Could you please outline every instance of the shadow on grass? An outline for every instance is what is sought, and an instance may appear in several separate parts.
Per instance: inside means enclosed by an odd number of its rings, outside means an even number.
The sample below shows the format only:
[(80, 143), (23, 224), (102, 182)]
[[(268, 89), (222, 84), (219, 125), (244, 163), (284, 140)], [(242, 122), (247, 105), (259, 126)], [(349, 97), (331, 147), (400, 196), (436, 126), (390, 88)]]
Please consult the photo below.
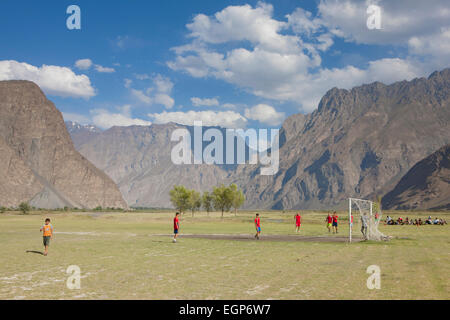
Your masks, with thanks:
[(359, 244), (366, 245), (392, 245), (396, 242), (391, 240), (394, 240), (392, 239), (389, 241), (383, 241), (367, 240), (363, 240), (359, 242)]
[(33, 253), (37, 254), (44, 255), (44, 253), (40, 251), (31, 250), (27, 250), (26, 253)]

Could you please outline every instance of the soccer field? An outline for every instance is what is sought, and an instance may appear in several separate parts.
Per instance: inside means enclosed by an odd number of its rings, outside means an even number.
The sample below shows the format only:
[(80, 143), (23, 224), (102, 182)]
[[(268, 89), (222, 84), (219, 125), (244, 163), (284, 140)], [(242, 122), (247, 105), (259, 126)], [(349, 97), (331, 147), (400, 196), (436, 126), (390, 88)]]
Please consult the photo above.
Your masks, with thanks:
[[(253, 220), (254, 212), (226, 213), (222, 220), (219, 213), (212, 213), (209, 217), (204, 213), (196, 213), (194, 218), (189, 212), (181, 217), (181, 233), (176, 244), (171, 242), (173, 213), (97, 213), (60, 213), (39, 211), (26, 215), (8, 213), (0, 215), (1, 234), (0, 277), (0, 299), (450, 299), (450, 283), (448, 272), (450, 265), (450, 235), (448, 226), (380, 226), (380, 231), (394, 238), (388, 242), (358, 242), (332, 241), (349, 235), (345, 212), (340, 213), (339, 235), (328, 234), (324, 220), (327, 213), (303, 212), (301, 236), (294, 233), (294, 212), (261, 212), (262, 241), (246, 239), (254, 233)], [(42, 237), (39, 230), (45, 217), (50, 217), (55, 230), (55, 236), (50, 245), (49, 256), (43, 257)], [(66, 271), (70, 265), (78, 265), (81, 271), (81, 289), (67, 289), (66, 282), (69, 276)], [(371, 264), (381, 268), (381, 289), (369, 290), (366, 283), (369, 276), (366, 271)], [(402, 213), (383, 212), (392, 216), (427, 217), (427, 212)], [(430, 213), (433, 217), (438, 216), (449, 221), (450, 213)], [(211, 235), (203, 238), (193, 238), (192, 235)], [(355, 235), (359, 235), (358, 224), (354, 228)], [(316, 241), (309, 239), (314, 236), (321, 237)], [(304, 235), (308, 241), (298, 241)], [(285, 237), (277, 240), (277, 235)]]

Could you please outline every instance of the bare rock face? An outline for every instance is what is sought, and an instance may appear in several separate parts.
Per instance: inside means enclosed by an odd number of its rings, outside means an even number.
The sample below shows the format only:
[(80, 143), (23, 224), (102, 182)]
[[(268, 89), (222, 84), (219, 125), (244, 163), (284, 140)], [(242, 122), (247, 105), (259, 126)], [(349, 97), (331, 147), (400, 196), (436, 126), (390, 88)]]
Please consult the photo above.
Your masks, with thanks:
[(97, 206), (123, 208), (127, 206), (115, 184), (107, 175), (98, 169), (76, 151), (64, 123), (61, 113), (57, 110), (52, 102), (48, 100), (36, 84), (28, 81), (0, 81), (0, 143), (1, 157), (0, 171), (5, 173), (7, 178), (0, 182), (0, 190), (9, 190), (0, 194), (0, 204), (6, 206), (16, 206), (23, 201), (28, 201), (36, 207), (53, 208), (67, 206), (83, 208), (93, 208)]
[(450, 68), (439, 72), (432, 73), (431, 77), (399, 82), (388, 86), (381, 83), (373, 83), (348, 90), (332, 89), (322, 98), (318, 110), (305, 116), (295, 115), (286, 120), (280, 132), (280, 171), (273, 178), (256, 175), (257, 166), (240, 166), (236, 172), (234, 181), (243, 188), (247, 199), (246, 206), (280, 209), (326, 208), (343, 206), (348, 197), (372, 198), (383, 195), (392, 188), (413, 165), (439, 148), (450, 143)]
[(31, 170), (16, 153), (15, 151), (8, 146), (4, 140), (0, 136), (0, 178), (1, 176), (0, 185), (0, 206), (11, 207), (16, 206), (25, 199), (32, 199), (43, 187)]
[(417, 209), (425, 210), (430, 209), (450, 209), (450, 144), (438, 150), (434, 153), (414, 165), (393, 189), (383, 197), (382, 203), (384, 208), (389, 209), (402, 209), (404, 210)]
[(183, 126), (174, 124), (154, 125), (147, 127), (115, 127), (98, 134), (79, 146), (78, 150), (98, 167), (106, 172), (118, 185), (129, 205), (136, 206), (170, 207), (169, 191), (175, 183), (199, 190), (208, 190), (221, 183), (235, 183), (243, 189), (246, 197), (245, 208), (298, 209), (318, 209), (344, 206), (348, 197), (371, 198), (383, 195), (394, 187), (412, 166), (441, 147), (450, 143), (450, 68), (433, 74), (428, 78), (423, 78), (386, 85), (377, 82), (348, 90), (332, 89), (323, 97), (317, 110), (308, 115), (296, 114), (286, 119), (280, 131), (280, 170), (275, 176), (261, 176), (259, 165), (241, 165), (230, 168), (206, 165), (173, 165), (170, 158), (170, 151), (174, 144), (169, 141), (172, 131)]
[(113, 127), (98, 134), (92, 139), (79, 147), (79, 151), (99, 168), (103, 170), (116, 182), (129, 205), (136, 207), (171, 207), (169, 192), (174, 186), (179, 184), (202, 191), (209, 190), (214, 186), (226, 181), (229, 172), (222, 167), (203, 164), (199, 165), (175, 165), (171, 159), (171, 150), (177, 142), (171, 142), (171, 135), (174, 130), (188, 127), (172, 123), (162, 125), (119, 127)]
[(82, 125), (78, 123), (71, 121), (65, 121), (66, 127), (72, 139), (74, 145), (76, 149), (83, 144), (91, 140), (103, 130), (93, 125)]

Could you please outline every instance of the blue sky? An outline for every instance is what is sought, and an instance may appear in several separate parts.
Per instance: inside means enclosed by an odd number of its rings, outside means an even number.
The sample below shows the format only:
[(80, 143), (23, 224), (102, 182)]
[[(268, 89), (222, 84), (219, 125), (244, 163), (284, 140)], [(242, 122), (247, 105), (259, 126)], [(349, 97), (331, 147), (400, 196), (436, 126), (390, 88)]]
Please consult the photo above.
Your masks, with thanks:
[[(414, 0), (382, 1), (335, 0), (299, 1), (166, 1), (19, 1), (2, 0), (0, 4), (0, 80), (23, 79), (35, 81), (63, 113), (65, 119), (94, 124), (103, 128), (118, 125), (161, 123), (172, 121), (189, 124), (195, 120), (203, 120), (205, 124), (229, 127), (278, 128), (287, 116), (298, 112), (309, 113), (316, 109), (321, 96), (333, 87), (347, 88), (375, 81), (387, 83), (422, 76), (449, 66), (450, 46), (450, 8), (446, 1), (432, 1), (425, 4)], [(77, 4), (81, 10), (81, 30), (67, 30), (67, 6)], [(367, 9), (371, 4), (380, 7), (381, 29), (369, 29)]]

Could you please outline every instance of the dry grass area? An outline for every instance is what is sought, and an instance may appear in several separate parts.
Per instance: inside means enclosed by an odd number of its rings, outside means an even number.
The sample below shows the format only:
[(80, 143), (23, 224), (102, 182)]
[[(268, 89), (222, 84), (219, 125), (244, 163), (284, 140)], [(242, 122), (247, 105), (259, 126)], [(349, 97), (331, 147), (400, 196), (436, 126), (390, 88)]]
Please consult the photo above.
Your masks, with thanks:
[[(343, 212), (339, 235), (328, 234), (324, 221), (326, 212), (304, 212), (301, 235), (294, 234), (293, 212), (261, 212), (264, 241), (251, 241), (253, 212), (241, 212), (236, 216), (229, 213), (222, 219), (217, 212), (208, 216), (204, 213), (186, 214), (181, 219), (182, 229), (178, 243), (174, 244), (169, 236), (172, 232), (172, 213), (145, 212), (123, 213), (79, 213), (38, 211), (27, 215), (12, 213), (0, 214), (1, 235), (0, 278), (0, 299), (450, 299), (450, 283), (448, 272), (450, 265), (450, 239), (449, 226), (380, 226), (381, 231), (394, 237), (390, 242), (364, 242), (350, 243), (336, 240), (347, 236), (348, 229)], [(39, 229), (45, 217), (50, 217), (55, 228), (55, 238), (51, 243), (49, 256), (45, 257), (38, 253), (43, 250)], [(369, 290), (366, 285), (367, 276), (366, 270), (369, 265), (378, 265), (381, 269), (381, 290)], [(75, 264), (81, 268), (81, 290), (68, 290), (66, 268)], [(428, 217), (428, 212), (395, 212), (390, 216)], [(437, 215), (450, 221), (450, 213), (431, 213), (433, 219)], [(306, 237), (308, 241), (291, 240), (296, 237)]]

